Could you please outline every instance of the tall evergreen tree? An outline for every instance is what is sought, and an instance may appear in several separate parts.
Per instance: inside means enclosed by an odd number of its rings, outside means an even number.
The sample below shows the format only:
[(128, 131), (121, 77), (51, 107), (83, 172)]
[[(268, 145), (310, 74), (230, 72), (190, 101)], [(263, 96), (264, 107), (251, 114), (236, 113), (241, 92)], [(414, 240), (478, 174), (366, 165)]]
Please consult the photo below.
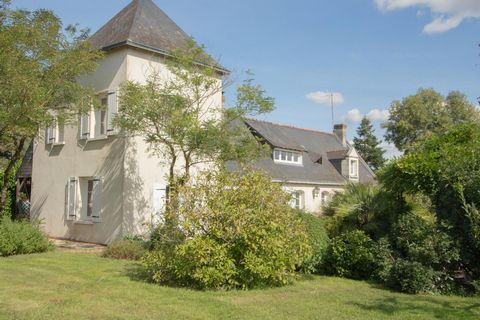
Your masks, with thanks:
[(354, 145), (356, 149), (372, 170), (376, 171), (384, 165), (385, 161), (384, 155), (385, 151), (380, 146), (381, 141), (375, 136), (373, 126), (368, 118), (364, 117), (361, 122), (361, 123), (357, 129), (357, 137), (354, 138)]

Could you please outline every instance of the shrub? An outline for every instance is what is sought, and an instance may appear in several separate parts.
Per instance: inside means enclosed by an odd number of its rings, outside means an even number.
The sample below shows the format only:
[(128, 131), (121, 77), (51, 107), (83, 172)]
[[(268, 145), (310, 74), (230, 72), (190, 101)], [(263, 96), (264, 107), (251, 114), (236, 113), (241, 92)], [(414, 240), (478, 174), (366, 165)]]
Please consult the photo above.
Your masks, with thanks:
[[(195, 186), (187, 186), (179, 190), (181, 204), (178, 212), (166, 214), (165, 223), (157, 229), (156, 240), (153, 251), (146, 255), (144, 261), (146, 268), (155, 282), (202, 288), (249, 288), (259, 286), (285, 284), (293, 278), (296, 270), (311, 254), (305, 227), (288, 203), (290, 198), (282, 189), (281, 185), (272, 183), (270, 177), (260, 172), (229, 173), (225, 172), (211, 172), (198, 177)], [(178, 227), (165, 225), (178, 221)]]
[(430, 292), (434, 290), (435, 286), (434, 281), (436, 277), (436, 273), (432, 268), (425, 266), (418, 262), (398, 259), (395, 264), (392, 270), (392, 277), (395, 287), (401, 291), (406, 293), (415, 294), (423, 292)]
[(299, 216), (305, 225), (309, 240), (310, 245), (312, 250), (310, 257), (305, 260), (299, 269), (303, 272), (310, 273), (318, 273), (322, 271), (326, 256), (329, 243), (329, 238), (325, 229), (323, 220), (319, 217), (313, 215), (309, 213), (299, 212)]
[(395, 253), (392, 251), (391, 246), (387, 238), (381, 238), (374, 244), (373, 248), (374, 262), (375, 268), (373, 274), (373, 279), (385, 284), (388, 286), (392, 286), (392, 269), (394, 265), (395, 261)]
[(374, 242), (363, 231), (357, 230), (344, 233), (332, 239), (332, 243), (329, 250), (328, 258), (328, 263), (331, 273), (338, 276), (356, 279), (366, 279), (370, 278), (374, 270), (375, 264), (373, 253)]
[(6, 256), (22, 254), (27, 254), (45, 252), (51, 249), (53, 246), (45, 235), (40, 229), (40, 223), (30, 223), (27, 221), (12, 221), (9, 217), (4, 217), (0, 219), (0, 256)]
[(107, 246), (102, 254), (103, 257), (108, 258), (116, 259), (135, 260), (140, 260), (145, 253), (145, 248), (143, 242), (139, 240), (124, 239), (122, 240), (116, 241), (112, 243)]

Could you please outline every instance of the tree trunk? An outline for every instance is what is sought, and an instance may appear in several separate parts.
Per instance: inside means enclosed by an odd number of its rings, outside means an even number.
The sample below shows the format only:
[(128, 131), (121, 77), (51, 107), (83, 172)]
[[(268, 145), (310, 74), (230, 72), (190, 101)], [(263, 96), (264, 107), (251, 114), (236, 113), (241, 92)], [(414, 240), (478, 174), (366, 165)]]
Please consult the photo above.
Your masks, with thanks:
[(26, 139), (25, 136), (19, 140), (15, 151), (13, 155), (9, 160), (7, 165), (3, 173), (3, 179), (1, 188), (0, 193), (0, 213), (4, 211), (6, 205), (8, 193), (9, 183), (10, 176), (14, 167), (18, 160), (20, 160), (22, 152), (23, 151)]

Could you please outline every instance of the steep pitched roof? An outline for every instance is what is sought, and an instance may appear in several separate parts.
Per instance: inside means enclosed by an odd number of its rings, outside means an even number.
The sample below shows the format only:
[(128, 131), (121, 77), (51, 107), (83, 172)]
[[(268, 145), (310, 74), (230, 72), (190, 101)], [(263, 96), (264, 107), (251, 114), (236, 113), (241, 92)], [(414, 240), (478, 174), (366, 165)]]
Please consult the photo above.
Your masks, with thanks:
[[(325, 183), (340, 184), (347, 182), (347, 179), (339, 172), (338, 161), (346, 156), (351, 147), (342, 145), (342, 143), (335, 134), (283, 125), (273, 123), (254, 119), (245, 119), (244, 121), (253, 133), (265, 139), (271, 146), (299, 151), (303, 153), (303, 166), (277, 164), (270, 158), (261, 159), (255, 164), (257, 168), (265, 170), (276, 180), (295, 182)], [(374, 175), (362, 159), (360, 162), (360, 181), (365, 182), (374, 180)]]
[[(134, 0), (124, 8), (94, 34), (90, 39), (94, 48), (99, 49), (107, 50), (126, 45), (137, 47), (147, 50), (167, 55), (174, 49), (185, 48), (190, 37), (171, 19), (151, 0)], [(218, 65), (216, 66), (223, 71), (229, 71)], [(215, 63), (212, 58), (208, 63)]]

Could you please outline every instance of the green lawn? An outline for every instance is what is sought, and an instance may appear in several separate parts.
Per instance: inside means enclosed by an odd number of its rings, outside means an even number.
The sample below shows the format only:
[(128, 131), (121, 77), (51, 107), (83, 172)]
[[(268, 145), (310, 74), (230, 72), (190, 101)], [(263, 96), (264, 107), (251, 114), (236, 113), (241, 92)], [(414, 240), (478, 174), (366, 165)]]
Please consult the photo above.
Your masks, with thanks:
[(225, 292), (204, 292), (164, 287), (132, 280), (134, 263), (104, 259), (92, 254), (52, 252), (45, 254), (0, 258), (0, 319), (403, 319), (480, 319), (480, 298), (470, 298), (431, 296), (410, 296), (379, 289), (368, 283), (325, 277), (316, 277), (298, 282), (289, 287), (262, 290)]

